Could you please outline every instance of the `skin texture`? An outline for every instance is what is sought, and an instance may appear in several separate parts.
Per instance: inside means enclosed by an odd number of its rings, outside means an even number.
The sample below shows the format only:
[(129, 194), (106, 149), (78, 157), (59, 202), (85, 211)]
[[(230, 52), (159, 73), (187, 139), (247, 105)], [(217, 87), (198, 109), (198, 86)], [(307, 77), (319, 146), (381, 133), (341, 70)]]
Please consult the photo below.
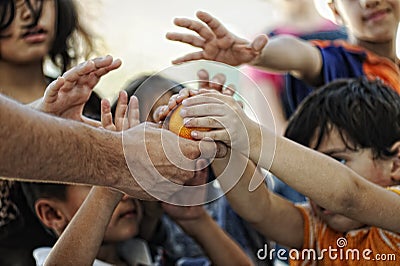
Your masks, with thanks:
[[(326, 213), (325, 218), (328, 224), (338, 231), (348, 231), (366, 224), (395, 232), (400, 232), (397, 217), (393, 215), (400, 210), (400, 203), (396, 194), (387, 190), (383, 186), (398, 185), (400, 181), (399, 152), (395, 156), (385, 160), (372, 159), (371, 149), (359, 149), (358, 152), (347, 150), (343, 151), (343, 142), (333, 127), (326, 136), (319, 150), (332, 156), (332, 150), (334, 156), (346, 160), (346, 166), (331, 158), (321, 153), (295, 143), (282, 137), (278, 137), (268, 129), (260, 127), (246, 116), (243, 111), (231, 97), (215, 93), (199, 95), (185, 99), (182, 104), (186, 107), (183, 115), (188, 119), (187, 126), (194, 127), (200, 127), (209, 126), (217, 129), (210, 132), (203, 132), (199, 131), (191, 135), (199, 139), (207, 137), (224, 142), (231, 147), (242, 153), (243, 148), (249, 147), (249, 157), (253, 162), (257, 162), (262, 167), (267, 168), (271, 165), (270, 170), (273, 174), (323, 208), (329, 210), (330, 214)], [(236, 201), (231, 201), (232, 205), (241, 206), (254, 206), (254, 208), (244, 208), (237, 210), (239, 214), (250, 218), (254, 225), (268, 237), (280, 243), (292, 247), (299, 248), (303, 245), (302, 217), (293, 204), (274, 195), (261, 186), (253, 194), (248, 191), (251, 175), (243, 178), (236, 189), (239, 193), (230, 192), (241, 196), (241, 204)], [(392, 145), (392, 150), (399, 151), (400, 141)], [(345, 215), (354, 221), (343, 219), (337, 214)], [(276, 139), (276, 148), (269, 147)], [(248, 134), (242, 134), (243, 126)], [(285, 232), (281, 232), (278, 228), (285, 228)], [(257, 207), (251, 202), (258, 202)], [(244, 160), (239, 156), (236, 160)], [(225, 130), (220, 124), (226, 125)], [(276, 216), (270, 214), (275, 212)]]
[[(23, 106), (1, 95), (1, 112), (0, 116), (5, 125), (0, 131), (1, 139), (5, 140), (0, 147), (2, 163), (0, 170), (2, 176), (10, 177), (27, 180), (41, 180), (111, 186), (137, 198), (153, 199), (138, 184), (135, 178), (140, 179), (156, 192), (168, 195), (175, 191), (165, 191), (160, 184), (158, 173), (148, 170), (155, 168), (164, 176), (179, 184), (183, 184), (194, 176), (195, 162), (189, 165), (189, 170), (179, 169), (168, 160), (160, 146), (161, 137), (169, 143), (178, 143), (178, 136), (168, 131), (160, 129), (151, 124), (143, 124), (124, 131), (124, 138), (132, 141), (132, 145), (125, 150), (126, 154), (132, 154), (126, 163), (122, 142), (122, 133), (112, 132), (102, 129), (93, 128), (77, 122), (58, 118), (37, 112), (28, 107)], [(119, 59), (114, 61), (111, 57), (105, 57), (89, 63), (80, 65), (68, 72), (68, 77), (61, 78), (46, 89), (45, 98), (37, 102), (35, 106), (44, 111), (74, 119), (86, 121), (81, 114), (84, 103), (99, 78), (120, 65)], [(197, 142), (188, 140), (180, 140), (180, 145), (183, 154), (191, 159), (197, 159), (201, 154)], [(148, 155), (134, 152), (138, 150), (148, 150)], [(134, 169), (134, 179), (129, 171), (128, 164)], [(78, 101), (82, 105), (75, 105)], [(211, 150), (215, 147), (209, 146)]]
[[(174, 20), (175, 25), (188, 29), (193, 33), (185, 33), (169, 32), (166, 36), (169, 40), (181, 42), (200, 48), (200, 51), (187, 54), (173, 61), (173, 63), (178, 64), (190, 61), (203, 59), (221, 62), (235, 66), (243, 64), (250, 64), (264, 68), (271, 71), (288, 72), (296, 77), (304, 80), (308, 83), (315, 86), (322, 85), (323, 81), (321, 76), (322, 60), (319, 50), (309, 43), (290, 36), (279, 36), (269, 39), (264, 35), (257, 36), (252, 42), (238, 37), (226, 29), (222, 23), (206, 12), (198, 11), (196, 15), (198, 19), (178, 18)], [(339, 24), (346, 25), (350, 43), (363, 47), (381, 56), (386, 57), (396, 62), (396, 36), (398, 24), (400, 20), (400, 3), (395, 0), (357, 0), (353, 1), (341, 0), (335, 0), (330, 6)]]

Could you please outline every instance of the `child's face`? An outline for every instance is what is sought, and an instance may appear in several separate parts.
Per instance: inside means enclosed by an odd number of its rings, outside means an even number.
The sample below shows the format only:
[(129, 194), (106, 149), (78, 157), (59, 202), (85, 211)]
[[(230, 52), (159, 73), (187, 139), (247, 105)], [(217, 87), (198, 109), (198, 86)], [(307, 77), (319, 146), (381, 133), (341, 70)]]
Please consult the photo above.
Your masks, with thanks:
[[(380, 186), (385, 187), (395, 185), (394, 181), (390, 177), (390, 160), (374, 159), (371, 149), (360, 149), (355, 151), (347, 149), (345, 144), (342, 139), (339, 132), (336, 128), (332, 128), (329, 134), (325, 135), (320, 145), (317, 150), (339, 161), (347, 166), (366, 179)], [(364, 225), (341, 215), (339, 215), (331, 212), (318, 206), (313, 202), (311, 203), (317, 215), (319, 216), (332, 228), (340, 232), (346, 232), (350, 230), (359, 228)], [(310, 146), (315, 148), (315, 137)]]
[(45, 55), (47, 55), (51, 48), (55, 37), (55, 4), (54, 0), (30, 0), (33, 6), (38, 6), (41, 1), (43, 4), (42, 13), (37, 25), (32, 28), (26, 28), (33, 20), (33, 15), (24, 0), (15, 0), (16, 11), (12, 24), (1, 34), (9, 37), (0, 39), (0, 59), (3, 60), (16, 63), (30, 63), (36, 61), (41, 61)]
[(359, 40), (379, 43), (392, 41), (395, 40), (400, 16), (399, 0), (335, 0), (333, 4), (330, 5), (339, 22), (340, 22), (347, 26), (349, 35)]
[[(139, 226), (142, 216), (142, 210), (140, 202), (136, 199), (126, 196), (124, 196), (116, 208), (109, 222), (103, 241), (106, 243), (113, 243), (123, 241), (132, 238), (138, 234)], [(67, 219), (70, 221), (77, 211), (87, 196), (91, 188), (90, 186), (84, 186), (72, 185), (67, 187), (67, 199), (64, 203), (64, 214), (68, 216)]]

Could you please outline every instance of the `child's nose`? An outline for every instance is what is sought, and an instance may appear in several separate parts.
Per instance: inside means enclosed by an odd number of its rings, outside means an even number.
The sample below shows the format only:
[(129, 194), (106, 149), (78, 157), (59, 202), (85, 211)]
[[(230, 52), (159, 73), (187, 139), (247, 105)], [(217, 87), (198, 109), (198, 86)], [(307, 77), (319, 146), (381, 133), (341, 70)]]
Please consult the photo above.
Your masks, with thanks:
[(377, 6), (382, 1), (380, 0), (360, 0), (360, 2), (362, 6), (362, 7), (367, 8), (372, 8)]

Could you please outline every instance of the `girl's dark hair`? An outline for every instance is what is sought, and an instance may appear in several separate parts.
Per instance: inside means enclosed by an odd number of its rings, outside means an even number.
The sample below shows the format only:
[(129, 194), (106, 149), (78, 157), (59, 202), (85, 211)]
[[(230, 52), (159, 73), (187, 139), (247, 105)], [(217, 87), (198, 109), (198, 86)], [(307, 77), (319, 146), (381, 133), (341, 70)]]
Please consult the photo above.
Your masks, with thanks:
[[(56, 36), (51, 49), (49, 52), (49, 56), (54, 65), (56, 65), (62, 73), (72, 66), (76, 64), (80, 58), (88, 59), (91, 54), (95, 52), (95, 46), (92, 40), (92, 35), (79, 23), (77, 8), (75, 5), (74, 0), (52, 0), (55, 2), (56, 12), (56, 21), (55, 30)], [(14, 19), (16, 9), (15, 0), (0, 0), (0, 38), (7, 38), (7, 36), (1, 33), (10, 26)], [(38, 0), (39, 2), (38, 8), (34, 8), (29, 0), (24, 0), (26, 5), (31, 11), (33, 19), (27, 27), (35, 26), (40, 18), (42, 10), (42, 0)]]
[(371, 148), (373, 153), (374, 158), (381, 158), (393, 156), (396, 152), (391, 150), (392, 145), (400, 139), (400, 96), (392, 89), (384, 84), (379, 80), (369, 81), (365, 78), (349, 79), (335, 81), (326, 85), (314, 92), (305, 99), (291, 118), (285, 133), (286, 137), (296, 142), (306, 146), (310, 146), (312, 137), (316, 137), (317, 141), (315, 146), (310, 148), (317, 149), (319, 146), (324, 136), (334, 127), (339, 130), (341, 137), (347, 148), (354, 150), (362, 148)]

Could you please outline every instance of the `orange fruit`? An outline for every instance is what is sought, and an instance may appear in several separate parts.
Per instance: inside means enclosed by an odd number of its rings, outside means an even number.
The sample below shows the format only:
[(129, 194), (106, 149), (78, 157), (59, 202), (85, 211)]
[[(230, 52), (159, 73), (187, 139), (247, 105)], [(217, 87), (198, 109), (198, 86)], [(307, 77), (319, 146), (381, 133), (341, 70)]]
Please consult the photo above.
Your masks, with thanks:
[(190, 139), (194, 140), (191, 136), (191, 132), (194, 130), (201, 131), (209, 131), (212, 129), (208, 128), (189, 128), (185, 127), (183, 123), (183, 119), (180, 114), (180, 109), (181, 111), (182, 105), (180, 104), (173, 109), (171, 111), (166, 118), (163, 125), (164, 128), (168, 129), (178, 135), (184, 138)]

